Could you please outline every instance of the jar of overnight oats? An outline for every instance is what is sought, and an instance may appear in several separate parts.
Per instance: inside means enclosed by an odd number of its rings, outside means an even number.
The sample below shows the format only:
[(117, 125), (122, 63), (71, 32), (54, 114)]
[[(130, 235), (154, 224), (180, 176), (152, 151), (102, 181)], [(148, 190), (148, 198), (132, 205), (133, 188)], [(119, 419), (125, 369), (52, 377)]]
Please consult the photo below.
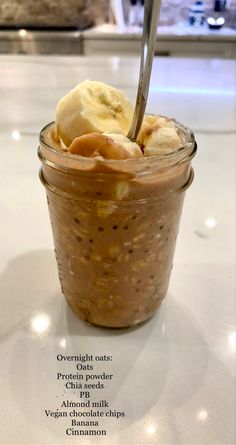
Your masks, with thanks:
[(163, 155), (123, 160), (112, 160), (96, 158), (88, 158), (61, 151), (54, 146), (50, 135), (55, 123), (48, 124), (41, 132), (40, 137), (39, 157), (42, 163), (40, 178), (46, 189), (57, 262), (62, 291), (69, 305), (80, 318), (96, 325), (115, 328), (133, 326), (150, 318), (160, 305), (167, 292), (185, 192), (192, 182), (193, 176), (191, 161), (196, 152), (196, 145), (193, 132), (174, 120), (182, 141), (181, 147)]

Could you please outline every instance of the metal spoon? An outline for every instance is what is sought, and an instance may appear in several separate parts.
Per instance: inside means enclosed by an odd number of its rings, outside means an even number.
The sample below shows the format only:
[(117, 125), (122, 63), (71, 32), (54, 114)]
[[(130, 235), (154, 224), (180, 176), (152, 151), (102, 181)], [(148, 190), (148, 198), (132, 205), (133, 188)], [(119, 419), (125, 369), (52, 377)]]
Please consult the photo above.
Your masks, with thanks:
[(142, 40), (141, 61), (140, 65), (139, 82), (137, 95), (133, 118), (127, 137), (133, 141), (135, 140), (140, 130), (144, 115), (148, 96), (150, 79), (156, 39), (157, 27), (160, 14), (161, 0), (145, 0), (144, 13), (144, 20)]

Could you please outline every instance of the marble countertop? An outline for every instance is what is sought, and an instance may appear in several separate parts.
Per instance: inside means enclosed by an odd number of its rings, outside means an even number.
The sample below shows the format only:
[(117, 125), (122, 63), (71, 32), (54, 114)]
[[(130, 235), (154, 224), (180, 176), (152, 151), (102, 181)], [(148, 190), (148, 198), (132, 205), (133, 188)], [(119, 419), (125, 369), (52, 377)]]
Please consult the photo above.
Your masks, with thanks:
[[(135, 99), (139, 65), (138, 58), (128, 58), (0, 56), (1, 119), (0, 124), (0, 185), (1, 189), (0, 276), (0, 444), (61, 445), (69, 443), (87, 445), (154, 445), (159, 444), (184, 445), (233, 445), (235, 441), (235, 373), (236, 336), (235, 319), (235, 141), (235, 62), (225, 60), (155, 58), (147, 111), (176, 117), (194, 130), (198, 144), (198, 152), (194, 161), (195, 179), (186, 196), (170, 285), (167, 296), (158, 313), (147, 323), (137, 329), (114, 331), (92, 327), (77, 319), (65, 303), (59, 286), (45, 194), (38, 177), (39, 163), (37, 157), (38, 133), (45, 124), (53, 119), (56, 102), (78, 82), (86, 78), (92, 78), (110, 83), (124, 90), (131, 99)], [(75, 363), (61, 358), (82, 354), (93, 357), (94, 371), (101, 375), (113, 375), (112, 380), (106, 382), (105, 389), (92, 389), (91, 400), (106, 400), (110, 408), (98, 408), (109, 413), (106, 418), (99, 419), (100, 430), (108, 433), (97, 437), (76, 435), (72, 432), (86, 427), (71, 426), (68, 404), (89, 400), (76, 389), (67, 388), (58, 374), (70, 375), (75, 369)], [(76, 407), (75, 412), (84, 412), (85, 408)], [(84, 378), (90, 373), (82, 368)], [(75, 422), (82, 418), (72, 417)]]
[[(172, 26), (158, 26), (158, 35), (157, 39), (164, 40), (174, 40), (172, 39), (184, 40), (223, 41), (236, 41), (236, 30), (224, 26), (218, 30), (209, 29), (207, 25), (196, 28), (190, 26), (183, 22), (177, 24)], [(95, 39), (93, 38), (105, 39), (109, 38), (114, 39), (128, 39), (137, 40), (141, 39), (142, 31), (140, 27), (134, 26), (133, 27), (129, 26), (122, 28), (112, 24), (106, 24), (106, 23), (84, 31), (82, 34), (84, 39)]]

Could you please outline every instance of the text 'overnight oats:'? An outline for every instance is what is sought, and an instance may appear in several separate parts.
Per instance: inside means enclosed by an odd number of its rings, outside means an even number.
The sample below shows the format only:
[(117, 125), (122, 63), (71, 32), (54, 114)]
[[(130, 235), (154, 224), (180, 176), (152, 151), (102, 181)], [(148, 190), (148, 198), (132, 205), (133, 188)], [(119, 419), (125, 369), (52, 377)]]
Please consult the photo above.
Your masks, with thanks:
[(181, 124), (167, 117), (146, 115), (136, 141), (130, 141), (127, 136), (133, 114), (133, 105), (121, 91), (100, 82), (85, 80), (61, 99), (56, 110), (56, 122), (48, 125), (41, 131), (39, 154), (42, 164), (40, 176), (46, 189), (60, 280), (63, 294), (71, 307), (83, 319), (95, 324), (108, 327), (127, 327), (141, 322), (151, 317), (160, 304), (167, 292), (185, 191), (192, 182), (193, 176), (191, 161), (196, 151), (196, 145), (193, 133)]

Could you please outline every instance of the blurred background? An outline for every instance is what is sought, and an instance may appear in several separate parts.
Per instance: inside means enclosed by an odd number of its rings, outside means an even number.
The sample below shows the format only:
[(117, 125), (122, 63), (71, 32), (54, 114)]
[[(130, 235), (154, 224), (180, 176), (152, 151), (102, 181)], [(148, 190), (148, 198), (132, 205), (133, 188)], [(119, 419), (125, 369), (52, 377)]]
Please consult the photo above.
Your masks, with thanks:
[[(139, 53), (143, 19), (143, 0), (42, 0), (38, 3), (34, 0), (0, 0), (0, 54), (44, 54), (123, 55)], [(201, 1), (181, 0), (163, 0), (156, 53), (165, 56), (181, 56), (231, 58), (235, 58), (236, 26), (236, 0), (209, 0)]]

